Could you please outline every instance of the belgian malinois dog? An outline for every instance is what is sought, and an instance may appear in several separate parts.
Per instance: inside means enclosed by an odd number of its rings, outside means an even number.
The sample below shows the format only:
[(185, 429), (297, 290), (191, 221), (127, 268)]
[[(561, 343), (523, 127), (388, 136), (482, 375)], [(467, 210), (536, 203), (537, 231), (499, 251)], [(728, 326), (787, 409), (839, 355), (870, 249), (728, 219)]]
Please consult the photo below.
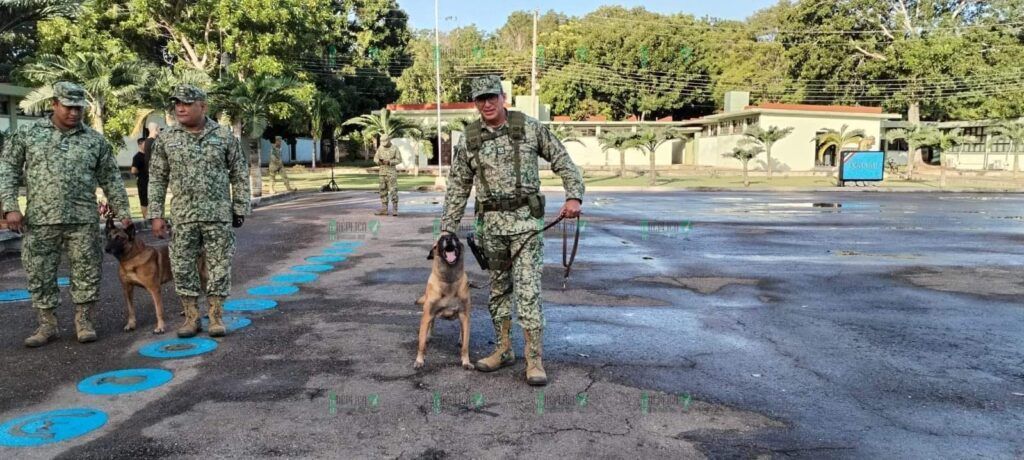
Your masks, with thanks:
[[(119, 263), (119, 276), (126, 301), (126, 311), (127, 321), (123, 331), (133, 331), (136, 327), (136, 321), (133, 294), (136, 285), (148, 291), (154, 302), (157, 324), (152, 333), (157, 334), (164, 333), (166, 329), (161, 291), (161, 286), (173, 279), (170, 263), (168, 245), (148, 247), (137, 235), (134, 224), (122, 229), (117, 227), (112, 219), (108, 218), (105, 231), (106, 239), (105, 251), (115, 257)], [(200, 255), (198, 262), (202, 285), (205, 286), (207, 279), (204, 255)]]
[(455, 234), (444, 234), (432, 248), (427, 258), (434, 261), (424, 294), (415, 302), (423, 306), (418, 338), (418, 348), (414, 368), (421, 368), (424, 364), (424, 357), (427, 341), (432, 332), (434, 321), (437, 316), (450, 320), (458, 316), (461, 323), (461, 362), (463, 368), (472, 370), (474, 367), (469, 358), (470, 323), (471, 301), (469, 285), (463, 262), (463, 244)]

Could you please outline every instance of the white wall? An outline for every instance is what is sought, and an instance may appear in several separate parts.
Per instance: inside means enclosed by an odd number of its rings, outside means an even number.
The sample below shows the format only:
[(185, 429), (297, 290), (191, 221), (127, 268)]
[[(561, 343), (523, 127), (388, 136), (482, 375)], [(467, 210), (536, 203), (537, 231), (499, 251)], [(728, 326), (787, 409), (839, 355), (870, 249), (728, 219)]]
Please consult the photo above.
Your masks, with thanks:
[[(759, 116), (759, 124), (763, 127), (777, 126), (781, 128), (793, 127), (794, 131), (790, 135), (774, 144), (772, 151), (775, 172), (802, 171), (814, 170), (816, 153), (816, 134), (823, 129), (832, 129), (839, 130), (844, 125), (848, 125), (847, 130), (863, 129), (868, 137), (874, 137), (875, 141), (872, 150), (880, 148), (881, 130), (881, 120), (861, 117), (853, 117), (848, 114), (825, 114), (817, 115), (764, 113)], [(699, 165), (727, 168), (743, 168), (740, 161), (723, 155), (731, 152), (745, 136), (739, 135), (731, 135), (708, 137), (701, 135), (697, 140), (696, 151)], [(762, 171), (766, 169), (767, 156), (763, 153), (749, 163), (750, 171)], [(851, 145), (847, 149), (857, 148)]]

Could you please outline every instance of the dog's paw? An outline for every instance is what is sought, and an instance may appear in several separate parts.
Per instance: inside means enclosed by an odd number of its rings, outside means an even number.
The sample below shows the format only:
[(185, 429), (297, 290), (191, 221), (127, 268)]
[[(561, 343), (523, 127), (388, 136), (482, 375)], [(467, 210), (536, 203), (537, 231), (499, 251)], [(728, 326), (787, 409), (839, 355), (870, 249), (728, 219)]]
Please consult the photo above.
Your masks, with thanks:
[(130, 332), (136, 329), (136, 325), (135, 321), (130, 321), (123, 327), (124, 332)]
[(424, 361), (422, 360), (416, 360), (414, 363), (414, 369), (419, 369), (423, 368), (424, 364)]
[(152, 331), (154, 335), (155, 334), (163, 334), (165, 331), (165, 326), (163, 325), (159, 325)]
[(469, 361), (465, 361), (462, 363), (462, 367), (467, 370), (475, 370), (475, 366), (470, 362)]

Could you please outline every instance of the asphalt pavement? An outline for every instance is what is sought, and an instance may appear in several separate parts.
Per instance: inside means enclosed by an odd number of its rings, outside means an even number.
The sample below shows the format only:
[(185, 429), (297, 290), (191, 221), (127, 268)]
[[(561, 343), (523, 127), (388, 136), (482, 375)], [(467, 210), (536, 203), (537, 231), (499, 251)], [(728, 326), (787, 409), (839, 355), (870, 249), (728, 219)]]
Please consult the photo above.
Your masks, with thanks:
[[(282, 457), (327, 458), (1024, 458), (1024, 284), (1019, 280), (1024, 253), (1024, 196), (1008, 194), (683, 192), (589, 193), (584, 204), (579, 255), (563, 290), (561, 227), (546, 232), (544, 286), (545, 364), (551, 384), (542, 390), (525, 385), (521, 330), (514, 330), (517, 365), (488, 375), (459, 367), (457, 322), (438, 321), (423, 370), (412, 369), (419, 319), (418, 298), (429, 274), (428, 250), (435, 236), (442, 194), (403, 192), (401, 217), (371, 216), (379, 203), (375, 192), (351, 191), (304, 196), (258, 209), (238, 233), (233, 300), (274, 299), (276, 308), (230, 313), (252, 322), (216, 341), (217, 349), (191, 358), (157, 359), (141, 355), (139, 350), (174, 334), (153, 335), (153, 305), (144, 291), (136, 290), (139, 329), (123, 333), (124, 313), (115, 260), (105, 255), (98, 343), (74, 343), (68, 288), (62, 288), (61, 339), (38, 350), (20, 344), (35, 327), (28, 301), (0, 302), (0, 432), (0, 458), (259, 458)], [(78, 388), (83, 379), (109, 371), (143, 368), (171, 371), (173, 378), (149, 390), (115, 395), (88, 394)], [(487, 312), (486, 273), (467, 260), (473, 291), (471, 358), (478, 359), (491, 352), (493, 335)], [(62, 409), (84, 409), (104, 421), (89, 432), (79, 419), (43, 419), (11, 425), (11, 420)], [(0, 257), (0, 292), (25, 288), (25, 275), (16, 256)], [(169, 285), (163, 289), (171, 331), (180, 323), (178, 301)], [(549, 218), (557, 212), (558, 194), (548, 194)], [(111, 385), (136, 385), (144, 379), (131, 376)], [(39, 444), (34, 447), (2, 447), (17, 442)]]

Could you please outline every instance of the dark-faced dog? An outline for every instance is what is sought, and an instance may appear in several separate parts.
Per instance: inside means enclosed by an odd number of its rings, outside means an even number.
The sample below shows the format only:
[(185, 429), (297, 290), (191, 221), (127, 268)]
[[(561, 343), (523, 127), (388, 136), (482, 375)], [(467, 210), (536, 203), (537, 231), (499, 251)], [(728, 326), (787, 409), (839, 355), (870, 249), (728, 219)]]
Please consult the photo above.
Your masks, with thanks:
[(469, 285), (463, 262), (463, 244), (455, 234), (444, 234), (432, 249), (427, 259), (433, 261), (432, 270), (423, 295), (416, 303), (422, 305), (422, 314), (419, 331), (417, 354), (414, 367), (421, 368), (424, 364), (424, 357), (427, 341), (432, 332), (434, 320), (438, 316), (450, 320), (458, 316), (461, 323), (461, 361), (464, 369), (475, 369), (469, 359), (470, 321), (471, 302)]
[[(161, 285), (173, 279), (170, 263), (168, 246), (148, 247), (136, 234), (135, 226), (131, 225), (123, 229), (117, 227), (112, 220), (108, 218), (105, 231), (106, 239), (105, 251), (113, 256), (119, 261), (119, 277), (125, 294), (127, 323), (124, 328), (125, 332), (134, 330), (136, 326), (135, 310), (133, 300), (133, 292), (136, 285), (147, 290), (153, 299), (157, 324), (152, 333), (165, 333)], [(200, 276), (204, 287), (206, 282), (205, 257), (200, 256), (199, 265)]]

